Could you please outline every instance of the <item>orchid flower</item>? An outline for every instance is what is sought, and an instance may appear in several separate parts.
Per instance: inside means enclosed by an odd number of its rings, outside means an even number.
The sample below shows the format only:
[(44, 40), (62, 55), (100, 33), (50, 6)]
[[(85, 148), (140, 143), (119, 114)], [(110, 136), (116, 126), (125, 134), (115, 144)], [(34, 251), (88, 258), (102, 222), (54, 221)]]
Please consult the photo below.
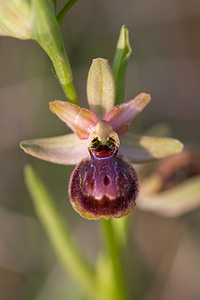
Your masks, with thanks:
[(171, 138), (161, 138), (146, 136), (140, 136), (132, 133), (128, 133), (130, 123), (149, 102), (151, 98), (149, 94), (143, 93), (140, 94), (130, 101), (114, 106), (115, 96), (115, 90), (114, 81), (111, 69), (107, 60), (98, 58), (93, 60), (88, 76), (87, 87), (87, 93), (90, 110), (65, 101), (56, 100), (50, 103), (50, 110), (58, 116), (74, 133), (58, 137), (29, 140), (21, 142), (20, 146), (27, 153), (35, 157), (55, 163), (59, 164), (70, 165), (77, 164), (71, 176), (69, 187), (70, 200), (73, 207), (81, 216), (90, 219), (94, 219), (115, 217), (117, 218), (131, 214), (135, 208), (135, 201), (138, 195), (139, 187), (138, 177), (131, 163), (141, 163), (155, 159), (158, 159), (181, 151), (183, 146), (179, 141)]

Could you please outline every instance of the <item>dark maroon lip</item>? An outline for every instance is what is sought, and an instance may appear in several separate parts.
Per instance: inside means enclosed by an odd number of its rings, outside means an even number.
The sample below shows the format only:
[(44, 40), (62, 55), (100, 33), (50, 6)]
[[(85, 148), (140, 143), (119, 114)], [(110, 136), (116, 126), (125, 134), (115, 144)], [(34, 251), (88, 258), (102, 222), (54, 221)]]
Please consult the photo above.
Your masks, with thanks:
[(96, 157), (92, 151), (91, 154), (91, 159), (85, 159), (78, 164), (72, 174), (69, 187), (70, 199), (73, 206), (83, 217), (88, 214), (90, 219), (97, 219), (103, 216), (112, 217), (110, 216), (117, 217), (128, 215), (135, 209), (135, 201), (139, 191), (139, 184), (137, 175), (130, 161), (126, 157), (114, 153), (114, 149), (113, 148), (111, 156), (100, 157)]
[(100, 146), (96, 149), (90, 149), (89, 151), (91, 156), (93, 156), (97, 158), (105, 158), (113, 156), (114, 152), (115, 154), (117, 150), (116, 148), (109, 148), (109, 147), (105, 145), (102, 145)]

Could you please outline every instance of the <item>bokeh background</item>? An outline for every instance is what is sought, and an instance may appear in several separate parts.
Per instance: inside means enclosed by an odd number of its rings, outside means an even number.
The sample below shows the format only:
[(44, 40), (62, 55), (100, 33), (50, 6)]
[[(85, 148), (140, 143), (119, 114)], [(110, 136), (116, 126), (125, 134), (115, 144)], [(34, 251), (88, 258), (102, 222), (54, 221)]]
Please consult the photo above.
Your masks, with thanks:
[[(24, 164), (29, 163), (33, 166), (50, 190), (55, 199), (63, 217), (71, 225), (75, 238), (91, 261), (95, 261), (101, 242), (99, 235), (98, 222), (84, 220), (72, 210), (67, 194), (69, 177), (73, 167), (58, 166), (29, 157), (19, 148), (19, 142), (24, 139), (60, 135), (70, 130), (49, 111), (48, 102), (55, 99), (66, 100), (53, 70), (50, 60), (41, 48), (33, 41), (24, 41), (1, 36), (0, 41), (0, 192), (0, 300), (56, 300), (82, 298), (82, 293), (64, 272), (58, 262), (35, 213), (34, 207), (25, 187), (23, 175)], [(149, 92), (152, 96), (152, 101), (134, 122), (132, 127), (135, 132), (140, 132), (159, 122), (164, 122), (170, 125), (173, 135), (184, 143), (188, 147), (200, 147), (200, 2), (195, 0), (126, 0), (122, 1), (106, 0), (97, 1), (91, 0), (83, 0), (76, 3), (62, 23), (62, 33), (73, 71), (75, 85), (82, 103), (86, 102), (86, 82), (88, 69), (93, 58), (100, 57), (108, 58), (111, 65), (121, 25), (125, 24), (130, 32), (130, 38), (133, 51), (128, 68), (125, 100), (131, 99), (140, 92)], [(128, 247), (124, 250), (124, 264), (131, 292), (138, 300), (200, 300), (200, 208), (181, 217), (173, 218), (165, 218), (154, 214), (136, 210), (133, 217)]]

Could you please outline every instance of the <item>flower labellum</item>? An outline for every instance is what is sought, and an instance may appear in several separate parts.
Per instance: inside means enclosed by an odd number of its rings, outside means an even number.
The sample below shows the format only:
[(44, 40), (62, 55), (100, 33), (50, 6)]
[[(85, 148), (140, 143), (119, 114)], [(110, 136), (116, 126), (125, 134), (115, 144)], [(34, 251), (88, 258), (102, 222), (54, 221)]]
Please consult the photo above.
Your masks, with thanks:
[(94, 60), (90, 69), (87, 82), (87, 91), (88, 101), (91, 111), (85, 108), (81, 108), (77, 105), (64, 101), (56, 100), (50, 103), (50, 109), (75, 133), (58, 137), (30, 140), (21, 142), (20, 146), (27, 153), (38, 158), (52, 162), (67, 165), (77, 164), (71, 176), (69, 187), (70, 200), (74, 209), (83, 217), (89, 219), (93, 219), (128, 216), (135, 208), (135, 201), (138, 194), (139, 187), (138, 178), (131, 162), (138, 163), (149, 161), (165, 157), (178, 152), (182, 151), (183, 145), (177, 140), (170, 138), (163, 138), (143, 136), (136, 135), (128, 132), (130, 123), (143, 109), (150, 101), (150, 95), (143, 92), (130, 101), (114, 106), (115, 92), (114, 81), (111, 69), (107, 60), (99, 58)]
[(95, 130), (91, 134), (88, 140), (88, 147), (91, 158), (83, 160), (78, 164), (73, 173), (70, 181), (69, 192), (72, 205), (77, 212), (84, 217), (90, 219), (99, 219), (100, 217), (109, 218), (110, 216), (119, 217), (126, 216), (133, 212), (135, 208), (135, 200), (138, 194), (138, 178), (136, 173), (129, 160), (122, 155), (118, 154), (119, 141), (118, 136), (112, 129), (112, 128), (106, 121), (102, 121), (97, 124)]

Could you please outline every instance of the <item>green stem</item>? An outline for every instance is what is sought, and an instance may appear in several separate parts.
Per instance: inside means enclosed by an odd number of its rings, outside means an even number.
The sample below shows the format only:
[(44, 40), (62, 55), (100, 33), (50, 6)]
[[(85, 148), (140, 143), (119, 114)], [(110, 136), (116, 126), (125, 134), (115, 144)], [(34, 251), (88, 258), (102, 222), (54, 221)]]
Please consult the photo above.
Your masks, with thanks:
[(57, 0), (52, 0), (52, 2), (54, 6), (54, 10), (56, 13), (57, 4)]
[(64, 17), (69, 10), (78, 0), (68, 0), (60, 10), (57, 15), (57, 20), (59, 24), (61, 24)]
[(96, 279), (94, 270), (79, 250), (79, 249), (73, 240), (70, 231), (66, 226), (56, 208), (52, 199), (47, 190), (31, 167), (26, 165), (25, 170), (25, 181), (29, 192), (34, 202), (35, 208), (39, 218), (45, 229), (47, 234), (60, 261), (66, 270), (66, 271), (71, 273), (75, 280), (83, 287), (87, 294), (91, 299), (97, 299), (96, 294), (95, 281)]
[(113, 226), (112, 221), (111, 219), (108, 220), (102, 219), (102, 225), (104, 232), (106, 246), (108, 253), (109, 258), (112, 264), (113, 287), (115, 289), (113, 294), (115, 298), (111, 300), (127, 300), (128, 298), (126, 291), (124, 279), (121, 262), (119, 244), (116, 237), (116, 233)]
[(73, 84), (73, 77), (71, 68), (67, 54), (64, 45), (59, 25), (54, 12), (53, 13), (45, 0), (32, 0), (32, 24), (31, 26), (32, 38), (37, 41), (44, 50), (48, 55), (52, 61), (54, 68), (67, 98), (71, 103), (79, 104), (79, 102), (75, 88)]

